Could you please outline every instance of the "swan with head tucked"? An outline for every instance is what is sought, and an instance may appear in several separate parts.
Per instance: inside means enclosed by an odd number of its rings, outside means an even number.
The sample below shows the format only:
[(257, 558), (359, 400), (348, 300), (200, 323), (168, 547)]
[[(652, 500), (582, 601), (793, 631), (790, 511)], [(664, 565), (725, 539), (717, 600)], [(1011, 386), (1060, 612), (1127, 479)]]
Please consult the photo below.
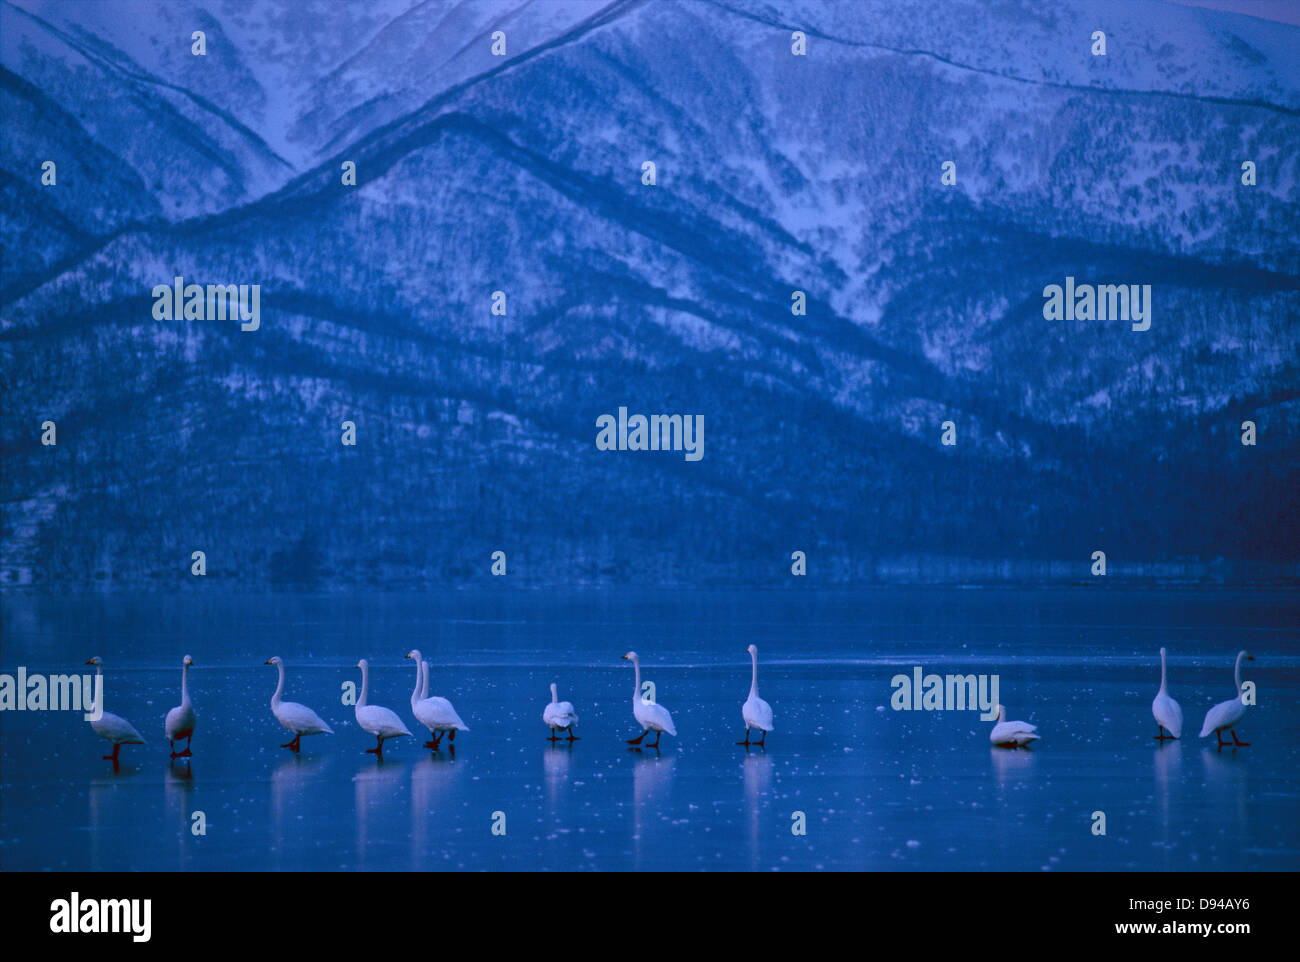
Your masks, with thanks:
[[(103, 706), (100, 704), (93, 707), (87, 706), (87, 712), (93, 716), (97, 710), (100, 716), (89, 721), (92, 731), (114, 745), (111, 755), (103, 756), (103, 760), (111, 760), (116, 768), (119, 762), (119, 752), (122, 744), (144, 744), (144, 740), (138, 731), (126, 719), (103, 710)], [(96, 675), (102, 677), (102, 659), (98, 656), (94, 656), (85, 663), (97, 667)], [(99, 701), (103, 701), (103, 685), (102, 680), (97, 683), (101, 694)]]
[(990, 741), (994, 746), (1010, 748), (1028, 747), (1032, 742), (1040, 737), (1035, 726), (1022, 721), (1005, 721), (1005, 708), (1000, 703), (997, 707), (996, 722), (991, 732)]
[(1152, 703), (1152, 713), (1159, 726), (1159, 734), (1154, 737), (1161, 741), (1165, 740), (1165, 730), (1169, 731), (1169, 738), (1176, 739), (1180, 737), (1183, 720), (1182, 710), (1177, 701), (1167, 693), (1166, 680), (1166, 647), (1160, 647), (1161, 665), (1161, 685)]
[(557, 741), (556, 729), (567, 730), (569, 742), (579, 738), (572, 733), (572, 726), (577, 723), (578, 717), (572, 703), (565, 701), (558, 701), (557, 683), (550, 683), (551, 701), (544, 710), (542, 720), (551, 730), (550, 741)]
[(367, 753), (372, 753), (382, 757), (383, 743), (386, 739), (412, 735), (396, 713), (387, 708), (368, 704), (369, 663), (364, 657), (356, 664), (362, 675), (362, 690), (354, 709), (355, 718), (360, 728), (377, 737), (377, 746), (366, 750)]
[(428, 696), (429, 669), (419, 650), (412, 649), (405, 657), (415, 661), (417, 672), (416, 685), (411, 698), (411, 706), (413, 714), (419, 722), (429, 729), (431, 738), (423, 745), (437, 752), (442, 736), (447, 734), (450, 748), (454, 753), (454, 737), (457, 730), (469, 730), (448, 699), (438, 696)]
[(744, 741), (736, 744), (750, 746), (750, 729), (757, 729), (764, 733), (757, 745), (765, 746), (766, 733), (773, 730), (773, 713), (770, 705), (759, 696), (757, 684), (757, 647), (751, 643), (746, 650), (751, 655), (752, 665), (752, 677), (749, 695), (742, 708), (742, 716), (746, 726), (746, 736)]
[(311, 709), (299, 703), (281, 700), (285, 682), (285, 670), (283, 660), (278, 656), (273, 656), (264, 663), (278, 667), (279, 681), (271, 701), (271, 708), (276, 719), (287, 729), (294, 732), (295, 736), (292, 742), (281, 745), (297, 753), (300, 749), (300, 736), (327, 733), (333, 734), (332, 728)]
[(634, 739), (628, 740), (628, 744), (639, 745), (651, 730), (656, 732), (655, 744), (646, 746), (658, 749), (661, 736), (664, 732), (677, 736), (669, 711), (655, 701), (646, 701), (641, 693), (639, 658), (636, 652), (631, 651), (621, 657), (631, 661), (634, 666), (634, 686), (633, 709), (635, 719), (644, 729), (641, 735)]
[[(188, 668), (193, 665), (193, 658), (188, 654), (183, 657), (182, 670), (181, 703), (169, 711), (165, 718), (165, 733), (170, 745), (172, 758), (191, 756), (191, 743), (196, 721), (196, 714), (188, 692)], [(174, 741), (182, 738), (186, 739), (187, 745), (183, 751), (176, 753)]]
[(1232, 737), (1233, 747), (1241, 747), (1250, 745), (1239, 741), (1233, 729), (1236, 723), (1240, 721), (1244, 715), (1247, 707), (1242, 698), (1242, 684), (1240, 676), (1240, 667), (1243, 659), (1252, 661), (1255, 659), (1245, 649), (1237, 654), (1234, 670), (1234, 678), (1237, 694), (1236, 698), (1216, 704), (1206, 714), (1199, 737), (1207, 737), (1211, 732), (1215, 733), (1220, 748), (1224, 745), (1221, 735), (1222, 729), (1228, 729)]

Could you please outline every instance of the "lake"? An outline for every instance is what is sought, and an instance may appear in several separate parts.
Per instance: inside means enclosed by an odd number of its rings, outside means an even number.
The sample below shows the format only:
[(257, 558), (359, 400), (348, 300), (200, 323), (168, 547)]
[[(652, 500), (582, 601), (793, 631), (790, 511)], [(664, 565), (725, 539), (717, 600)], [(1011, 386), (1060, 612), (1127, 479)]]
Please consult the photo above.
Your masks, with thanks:
[[(1181, 870), (1297, 870), (1300, 864), (1300, 603), (1290, 590), (1088, 588), (874, 588), (861, 590), (641, 589), (442, 591), (426, 594), (93, 596), (63, 599), (15, 592), (0, 598), (0, 673), (78, 673), (92, 654), (104, 658), (106, 709), (135, 723), (148, 744), (123, 746), (119, 771), (101, 758), (110, 748), (75, 711), (0, 712), (0, 862), (5, 870)], [(894, 711), (891, 677), (924, 672), (996, 674), (1009, 717), (1037, 725), (1042, 738), (1032, 751), (993, 748), (977, 711)], [(414, 646), (433, 663), (430, 692), (450, 698), (471, 730), (457, 736), (455, 755), (429, 753), (408, 705), (416, 669), (403, 655)], [(371, 662), (371, 702), (394, 709), (418, 737), (389, 741), (381, 762), (342, 699), (360, 656)], [(631, 749), (633, 668), (619, 656), (633, 648), (679, 731), (654, 751)], [(1233, 697), (1232, 661), (1241, 647), (1255, 654), (1242, 670), (1259, 699), (1235, 730), (1251, 746), (1234, 750), (1196, 737), (1208, 706)], [(287, 662), (286, 698), (307, 703), (330, 722), (336, 734), (304, 737), (300, 756), (280, 747), (290, 736), (269, 711), (277, 670), (263, 663), (274, 654)], [(190, 686), (198, 717), (192, 759), (169, 762), (161, 719), (179, 700), (181, 658), (193, 655)], [(751, 642), (758, 647), (760, 692), (776, 713), (765, 749), (741, 747)], [(1182, 741), (1159, 744), (1150, 705), (1159, 685), (1161, 645), (1169, 647), (1170, 690), (1186, 716)], [(579, 741), (551, 744), (541, 720), (552, 680), (577, 709)], [(1104, 812), (1106, 834), (1093, 834), (1094, 812)]]

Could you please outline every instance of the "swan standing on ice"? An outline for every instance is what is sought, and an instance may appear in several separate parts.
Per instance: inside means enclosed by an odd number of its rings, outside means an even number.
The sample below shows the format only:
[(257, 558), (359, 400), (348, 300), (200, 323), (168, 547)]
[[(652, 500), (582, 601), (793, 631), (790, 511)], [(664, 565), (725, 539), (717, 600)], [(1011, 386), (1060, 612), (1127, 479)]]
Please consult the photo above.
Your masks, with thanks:
[(278, 656), (273, 656), (264, 663), (278, 667), (279, 681), (271, 702), (271, 708), (277, 720), (286, 728), (295, 733), (295, 738), (289, 743), (281, 745), (295, 752), (300, 750), (300, 736), (327, 733), (333, 734), (333, 729), (311, 709), (299, 703), (280, 700), (285, 684), (285, 670), (283, 660)]
[[(169, 711), (165, 718), (165, 733), (170, 745), (172, 758), (191, 756), (191, 743), (196, 721), (196, 714), (188, 692), (188, 670), (194, 661), (188, 653), (183, 659), (181, 695), (181, 703)], [(175, 751), (174, 741), (182, 738), (186, 739), (187, 744), (184, 750), (179, 753)]]
[(641, 735), (634, 739), (628, 740), (628, 744), (639, 745), (648, 733), (653, 730), (657, 733), (655, 743), (645, 747), (658, 748), (661, 734), (665, 732), (673, 736), (677, 735), (669, 711), (656, 702), (645, 701), (641, 694), (639, 658), (635, 651), (624, 654), (621, 658), (632, 661), (634, 668), (634, 687), (633, 710), (636, 721), (645, 729)]
[(383, 743), (385, 739), (412, 735), (396, 714), (388, 708), (368, 704), (368, 678), (369, 668), (368, 661), (363, 658), (356, 664), (362, 674), (362, 690), (355, 707), (355, 717), (358, 724), (362, 729), (377, 737), (377, 744), (375, 748), (366, 749), (366, 753), (372, 753), (382, 758)]
[(1207, 737), (1211, 732), (1215, 733), (1220, 748), (1224, 745), (1220, 732), (1226, 728), (1232, 736), (1233, 747), (1242, 747), (1250, 745), (1238, 740), (1232, 727), (1244, 717), (1247, 705), (1242, 701), (1242, 685), (1240, 675), (1240, 666), (1243, 658), (1251, 661), (1255, 659), (1244, 649), (1237, 654), (1234, 670), (1234, 677), (1237, 693), (1235, 698), (1215, 705), (1207, 712), (1199, 737)]
[(1181, 707), (1166, 691), (1166, 647), (1160, 647), (1161, 663), (1161, 684), (1159, 690), (1152, 703), (1152, 712), (1161, 732), (1155, 738), (1163, 742), (1166, 737), (1164, 733), (1167, 728), (1170, 739), (1180, 738), (1183, 719)]
[(417, 681), (411, 700), (412, 711), (417, 720), (430, 730), (431, 740), (424, 743), (424, 747), (437, 751), (443, 734), (448, 735), (449, 749), (454, 750), (454, 737), (457, 730), (469, 730), (448, 699), (438, 696), (428, 696), (429, 678), (428, 667), (419, 650), (412, 649), (405, 657), (414, 660), (417, 668)]
[[(87, 712), (93, 715), (98, 708), (101, 717), (90, 721), (91, 729), (97, 734), (114, 745), (111, 755), (103, 756), (103, 760), (111, 760), (114, 764), (115, 770), (118, 765), (120, 747), (124, 744), (144, 744), (144, 740), (138, 731), (125, 719), (115, 714), (104, 711), (102, 704), (93, 707), (87, 706)], [(102, 676), (102, 659), (98, 656), (94, 656), (85, 663), (97, 667), (97, 676)], [(98, 682), (102, 702), (103, 683)]]
[(752, 664), (752, 680), (749, 695), (742, 708), (742, 714), (746, 727), (746, 736), (744, 741), (736, 744), (748, 746), (751, 744), (749, 738), (751, 729), (758, 729), (764, 733), (757, 745), (765, 747), (765, 737), (767, 732), (773, 730), (773, 713), (770, 705), (759, 696), (757, 684), (757, 647), (751, 643), (746, 649), (751, 656)]
[(562, 702), (558, 701), (557, 684), (553, 682), (550, 685), (551, 701), (545, 709), (542, 718), (544, 723), (551, 728), (550, 742), (557, 741), (556, 729), (563, 729), (568, 731), (568, 740), (573, 741), (579, 738), (572, 733), (572, 727), (578, 720), (573, 704), (567, 701)]
[(1039, 738), (1036, 727), (1022, 721), (1004, 721), (1005, 709), (1000, 703), (997, 707), (996, 723), (991, 731), (990, 740), (992, 744), (999, 747), (1014, 748), (1024, 747), (1028, 748), (1031, 743)]

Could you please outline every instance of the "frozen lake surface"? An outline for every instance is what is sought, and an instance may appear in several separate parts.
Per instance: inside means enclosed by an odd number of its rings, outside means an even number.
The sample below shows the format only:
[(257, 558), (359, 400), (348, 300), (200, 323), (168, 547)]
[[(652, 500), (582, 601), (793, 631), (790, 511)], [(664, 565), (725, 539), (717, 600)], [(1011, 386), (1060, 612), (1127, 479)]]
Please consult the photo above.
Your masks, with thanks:
[[(1297, 870), (1300, 864), (1300, 603), (1292, 591), (1015, 589), (449, 591), (426, 595), (86, 597), (6, 596), (0, 606), (0, 672), (82, 673), (91, 654), (106, 660), (106, 708), (133, 721), (149, 744), (123, 747), (120, 771), (100, 758), (109, 748), (75, 712), (31, 711), (0, 713), (0, 864), (6, 870), (614, 870), (980, 870)], [(919, 666), (929, 673), (996, 673), (1008, 715), (1037, 725), (1043, 738), (1032, 752), (994, 749), (977, 711), (892, 711), (890, 678)], [(409, 710), (416, 669), (402, 656), (414, 646), (433, 662), (431, 692), (449, 697), (472, 730), (457, 737), (455, 758), (431, 755)], [(390, 741), (382, 762), (363, 751), (374, 744), (340, 700), (363, 655), (372, 665), (371, 701), (394, 709), (420, 738)], [(633, 648), (680, 732), (655, 752), (631, 750), (633, 669), (618, 656)], [(1259, 694), (1236, 731), (1251, 747), (1233, 750), (1196, 737), (1206, 708), (1233, 695), (1232, 662), (1240, 647), (1256, 655), (1242, 670)], [(337, 733), (304, 738), (299, 757), (278, 746), (290, 738), (269, 711), (277, 671), (263, 662), (273, 654), (286, 659), (287, 698), (309, 704)], [(196, 660), (189, 679), (198, 717), (192, 760), (169, 763), (161, 719), (179, 700), (180, 660), (188, 652)], [(739, 748), (752, 642), (760, 649), (760, 692), (774, 707), (776, 727), (764, 750)], [(1184, 740), (1159, 746), (1149, 706), (1159, 685), (1159, 646), (1170, 648), (1170, 690), (1185, 712)], [(540, 718), (553, 680), (577, 708), (579, 741), (552, 746)], [(1107, 835), (1091, 834), (1095, 811), (1105, 812)], [(208, 834), (192, 835), (192, 813), (202, 811)], [(805, 813), (807, 835), (791, 833), (795, 812)], [(504, 813), (505, 835), (491, 832), (497, 812)]]

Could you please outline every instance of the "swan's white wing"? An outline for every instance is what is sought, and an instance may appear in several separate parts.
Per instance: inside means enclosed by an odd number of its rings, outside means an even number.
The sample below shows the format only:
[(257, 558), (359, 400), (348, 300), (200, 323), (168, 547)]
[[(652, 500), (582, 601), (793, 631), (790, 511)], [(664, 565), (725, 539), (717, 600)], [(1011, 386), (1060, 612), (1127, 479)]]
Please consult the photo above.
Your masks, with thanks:
[(170, 739), (185, 737), (185, 733), (192, 732), (195, 726), (196, 716), (192, 705), (180, 705), (171, 709), (167, 714), (165, 720), (165, 735)]
[(439, 696), (431, 696), (417, 703), (414, 709), (414, 714), (421, 723), (432, 730), (458, 729), (468, 731), (468, 727), (460, 717), (449, 700)]
[(355, 713), (358, 724), (369, 733), (386, 737), (394, 737), (411, 734), (398, 715), (389, 709), (379, 705), (356, 706)]
[(773, 713), (769, 703), (757, 696), (751, 696), (745, 702), (742, 709), (742, 715), (747, 727), (757, 728), (763, 731), (773, 731)]
[(548, 704), (543, 715), (544, 724), (551, 727), (564, 728), (577, 723), (578, 718), (573, 706), (569, 701)]
[(274, 710), (275, 717), (284, 727), (298, 734), (334, 733), (331, 727), (312, 710), (306, 706), (299, 703), (289, 702), (281, 702)]
[(646, 706), (650, 722), (648, 726), (675, 736), (677, 734), (669, 711), (657, 702)]
[(994, 726), (990, 735), (990, 741), (994, 744), (1002, 744), (1011, 743), (1024, 744), (1040, 737), (1037, 733), (1035, 727), (1018, 721), (1008, 721), (999, 723)]
[(1161, 692), (1152, 702), (1152, 712), (1159, 725), (1166, 729), (1175, 737), (1180, 737), (1183, 718), (1181, 708), (1177, 702), (1166, 693)]
[(112, 713), (104, 712), (100, 718), (90, 722), (93, 731), (98, 735), (116, 744), (144, 744), (144, 740), (138, 731), (125, 719)]
[(1215, 705), (1206, 714), (1202, 728), (1198, 737), (1205, 737), (1216, 730), (1233, 725), (1244, 715), (1245, 707), (1238, 697)]

